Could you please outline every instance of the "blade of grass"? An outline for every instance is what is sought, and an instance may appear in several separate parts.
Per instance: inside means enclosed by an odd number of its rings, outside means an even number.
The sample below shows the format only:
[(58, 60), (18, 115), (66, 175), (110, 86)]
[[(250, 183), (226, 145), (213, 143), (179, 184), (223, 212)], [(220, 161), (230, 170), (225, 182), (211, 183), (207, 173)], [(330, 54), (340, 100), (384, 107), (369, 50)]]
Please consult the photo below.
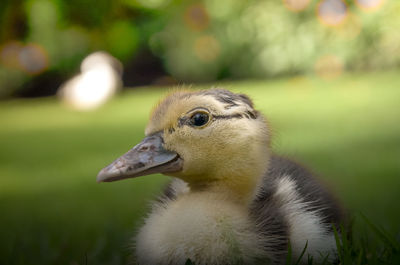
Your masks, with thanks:
[(313, 264), (313, 256), (309, 255), (308, 256), (308, 263), (306, 264), (311, 265)]
[(308, 246), (308, 239), (307, 241), (304, 248), (303, 248), (302, 252), (298, 258), (295, 264), (296, 265), (300, 264), (300, 262), (305, 253), (306, 250)]
[(286, 265), (291, 265), (292, 259), (292, 250), (290, 241), (289, 240), (288, 246), (288, 250), (286, 258)]
[(344, 264), (344, 259), (342, 251), (342, 247), (339, 235), (335, 226), (333, 224), (332, 226), (333, 230), (336, 244), (338, 256), (339, 256), (339, 260)]

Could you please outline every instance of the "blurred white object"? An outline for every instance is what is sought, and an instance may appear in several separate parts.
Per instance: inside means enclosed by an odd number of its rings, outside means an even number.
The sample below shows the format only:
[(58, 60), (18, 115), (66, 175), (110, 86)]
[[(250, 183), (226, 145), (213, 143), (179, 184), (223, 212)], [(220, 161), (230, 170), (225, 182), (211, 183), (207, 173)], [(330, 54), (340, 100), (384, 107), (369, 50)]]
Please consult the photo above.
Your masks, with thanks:
[(91, 54), (84, 59), (81, 64), (81, 74), (77, 75), (60, 86), (58, 93), (64, 102), (76, 109), (81, 110), (90, 110), (98, 107), (103, 104), (115, 94), (118, 89), (122, 87), (122, 81), (121, 77), (123, 68), (122, 64), (115, 58), (106, 52), (100, 51)]

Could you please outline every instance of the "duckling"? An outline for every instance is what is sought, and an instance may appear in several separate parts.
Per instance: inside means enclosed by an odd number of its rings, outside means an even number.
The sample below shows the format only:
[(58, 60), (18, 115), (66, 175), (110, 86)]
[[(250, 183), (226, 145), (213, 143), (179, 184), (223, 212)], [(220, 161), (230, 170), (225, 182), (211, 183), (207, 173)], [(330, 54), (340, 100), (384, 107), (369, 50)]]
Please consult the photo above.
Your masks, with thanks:
[(332, 261), (336, 259), (336, 247), (332, 225), (338, 225), (343, 218), (339, 205), (327, 189), (322, 186), (309, 171), (296, 163), (271, 153), (269, 126), (262, 114), (256, 110), (250, 98), (243, 94), (237, 94), (220, 88), (198, 91), (175, 91), (162, 100), (153, 111), (145, 131), (146, 138), (111, 164), (100, 171), (97, 177), (97, 182), (106, 182), (158, 173), (174, 177), (164, 192), (153, 205), (150, 213), (136, 236), (136, 255), (139, 264), (184, 264), (189, 260), (196, 264), (278, 264), (285, 263), (289, 244), (293, 257), (299, 257), (305, 248), (304, 262), (311, 255), (316, 262), (326, 258)]

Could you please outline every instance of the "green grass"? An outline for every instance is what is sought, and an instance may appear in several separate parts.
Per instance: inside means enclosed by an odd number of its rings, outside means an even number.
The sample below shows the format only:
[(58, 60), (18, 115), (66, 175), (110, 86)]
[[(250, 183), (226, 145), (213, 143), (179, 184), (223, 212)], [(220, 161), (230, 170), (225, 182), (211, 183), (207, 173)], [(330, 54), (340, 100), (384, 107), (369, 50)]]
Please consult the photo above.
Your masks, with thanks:
[[(141, 140), (150, 109), (166, 91), (158, 88), (149, 87), (125, 92), (95, 112), (75, 112), (63, 106), (54, 98), (0, 102), (0, 264), (126, 264), (130, 257), (131, 238), (140, 224), (148, 208), (148, 201), (154, 198), (168, 178), (158, 175), (105, 184), (96, 184), (95, 177), (99, 170)], [(357, 217), (355, 228), (357, 247), (345, 246), (343, 257), (351, 257), (354, 264), (364, 264), (368, 258), (371, 264), (379, 264), (375, 258), (384, 252), (388, 261), (394, 254), (387, 254), (393, 241), (398, 244), (400, 217), (398, 209), (400, 181), (400, 76), (398, 72), (343, 76), (330, 82), (313, 77), (301, 77), (271, 81), (250, 81), (221, 84), (232, 90), (249, 94), (254, 100), (256, 107), (268, 117), (273, 133), (273, 148), (276, 152), (294, 157), (319, 173), (351, 212), (358, 216), (360, 212), (367, 216), (368, 223)]]

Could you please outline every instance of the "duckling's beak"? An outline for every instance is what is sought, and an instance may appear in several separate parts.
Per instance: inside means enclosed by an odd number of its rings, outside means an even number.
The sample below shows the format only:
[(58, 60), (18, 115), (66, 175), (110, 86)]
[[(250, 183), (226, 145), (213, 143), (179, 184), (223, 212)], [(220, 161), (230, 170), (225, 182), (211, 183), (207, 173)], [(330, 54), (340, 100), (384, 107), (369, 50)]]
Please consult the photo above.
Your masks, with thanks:
[(177, 172), (182, 170), (183, 161), (176, 152), (170, 151), (163, 148), (163, 140), (162, 133), (156, 133), (145, 138), (138, 144), (122, 156), (100, 171), (97, 176), (97, 182), (109, 182), (127, 178), (131, 178), (146, 175), (158, 173), (164, 173)]

